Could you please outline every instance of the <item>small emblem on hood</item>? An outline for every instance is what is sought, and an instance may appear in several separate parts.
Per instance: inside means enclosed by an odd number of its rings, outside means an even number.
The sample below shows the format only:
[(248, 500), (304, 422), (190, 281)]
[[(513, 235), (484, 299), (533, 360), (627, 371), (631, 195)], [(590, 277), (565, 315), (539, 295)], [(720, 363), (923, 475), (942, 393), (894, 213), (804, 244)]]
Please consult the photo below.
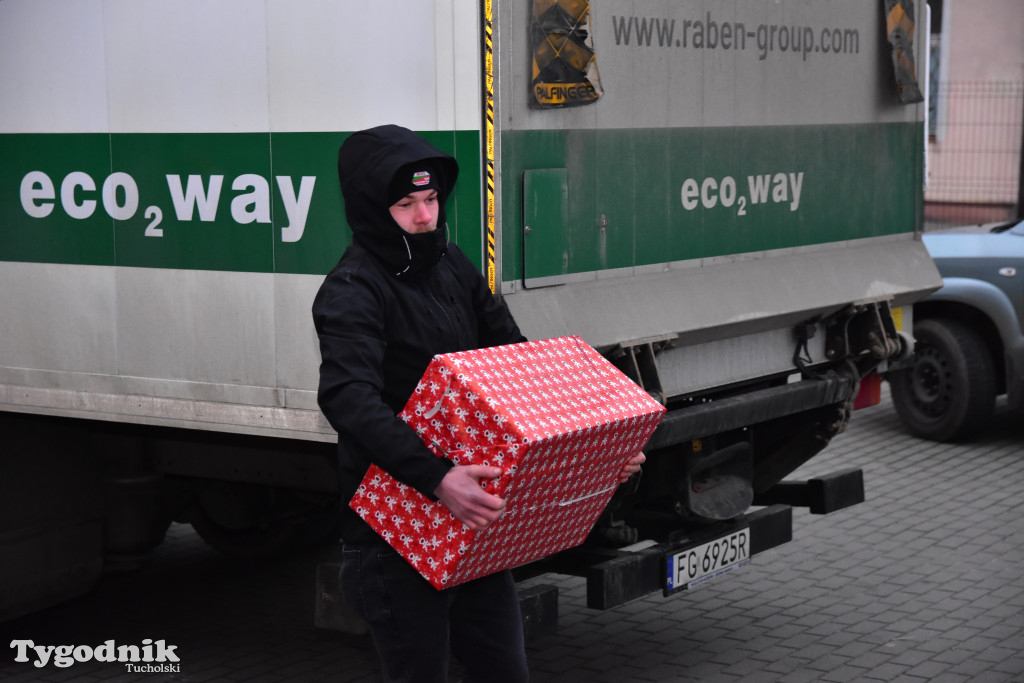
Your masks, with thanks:
[(415, 172), (412, 177), (412, 184), (418, 187), (428, 185), (430, 182), (430, 173), (427, 171), (421, 171), (419, 172)]

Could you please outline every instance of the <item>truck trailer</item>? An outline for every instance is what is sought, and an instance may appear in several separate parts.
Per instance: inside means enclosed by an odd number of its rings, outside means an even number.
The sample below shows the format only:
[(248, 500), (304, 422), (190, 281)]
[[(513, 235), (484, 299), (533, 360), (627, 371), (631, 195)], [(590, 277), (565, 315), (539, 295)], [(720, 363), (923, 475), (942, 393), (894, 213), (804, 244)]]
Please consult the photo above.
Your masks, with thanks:
[(102, 573), (141, 566), (173, 522), (189, 522), (206, 542), (229, 554), (250, 558), (332, 538), (337, 517), (336, 436), (316, 406), (319, 351), (310, 313), (313, 296), (350, 241), (335, 165), (338, 146), (354, 131), (390, 122), (411, 128), (458, 159), (461, 179), (447, 207), (451, 237), (474, 259), (531, 340), (578, 334), (669, 409), (647, 448), (645, 474), (620, 488), (584, 545), (521, 569), (521, 576), (556, 570), (587, 576), (589, 606), (605, 609), (652, 592), (675, 593), (736, 567), (791, 538), (793, 505), (825, 513), (864, 500), (864, 484), (857, 469), (798, 483), (786, 478), (844, 429), (854, 402), (878, 389), (877, 374), (910, 352), (914, 301), (942, 284), (921, 240), (926, 105), (914, 93), (927, 41), (914, 39), (915, 3), (910, 0), (755, 1), (497, 0), (223, 0), (5, 0), (0, 7), (0, 619), (10, 619), (90, 590)]

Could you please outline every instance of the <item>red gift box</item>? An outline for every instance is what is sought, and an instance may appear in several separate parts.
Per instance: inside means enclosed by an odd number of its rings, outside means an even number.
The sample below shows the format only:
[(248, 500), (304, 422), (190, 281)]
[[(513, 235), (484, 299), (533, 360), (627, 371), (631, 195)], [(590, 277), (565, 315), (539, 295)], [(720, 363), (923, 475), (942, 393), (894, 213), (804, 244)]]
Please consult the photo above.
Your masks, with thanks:
[(440, 501), (433, 501), (375, 466), (370, 468), (349, 505), (436, 588), (441, 589), (546, 556), (582, 543), (618, 485), (618, 476), (627, 460), (644, 447), (666, 410), (579, 337), (564, 337), (435, 356), (399, 418), (410, 424), (431, 451), (460, 465), (482, 464), (501, 468), (501, 477), (481, 483), (484, 489), (506, 500), (506, 512), (487, 529), (476, 533), (457, 520)]

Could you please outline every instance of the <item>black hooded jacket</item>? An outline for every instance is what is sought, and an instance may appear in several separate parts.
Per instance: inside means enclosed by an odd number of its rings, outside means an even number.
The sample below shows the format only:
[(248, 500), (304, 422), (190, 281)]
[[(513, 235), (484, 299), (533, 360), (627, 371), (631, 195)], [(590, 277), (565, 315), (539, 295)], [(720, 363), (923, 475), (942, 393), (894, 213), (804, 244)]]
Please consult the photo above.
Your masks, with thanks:
[[(395, 416), (406, 404), (433, 355), (525, 341), (504, 304), (493, 296), (481, 274), (456, 245), (448, 243), (443, 206), (458, 176), (456, 161), (405, 128), (388, 125), (353, 134), (339, 149), (339, 176), (354, 241), (322, 284), (312, 308), (321, 351), (319, 406), (339, 435), (339, 470), (343, 509), (342, 535), (348, 542), (372, 540), (376, 534), (346, 505), (372, 462), (402, 481), (430, 497), (452, 464), (432, 454), (408, 425)], [(400, 166), (430, 158), (442, 172), (438, 229), (418, 236), (405, 233), (391, 217), (387, 197), (389, 183)]]

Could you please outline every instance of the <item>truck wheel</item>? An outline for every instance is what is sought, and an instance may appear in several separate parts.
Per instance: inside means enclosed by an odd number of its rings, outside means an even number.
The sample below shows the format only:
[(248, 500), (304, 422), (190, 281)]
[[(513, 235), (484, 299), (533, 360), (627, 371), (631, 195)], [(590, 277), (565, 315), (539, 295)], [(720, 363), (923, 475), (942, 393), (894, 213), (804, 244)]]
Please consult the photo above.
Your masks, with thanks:
[(312, 547), (335, 542), (340, 538), (336, 506), (329, 509), (305, 512), (300, 518), (275, 520), (265, 525), (234, 529), (223, 526), (206, 516), (195, 518), (191, 523), (192, 527), (206, 544), (228, 557), (242, 560), (268, 558), (281, 555), (293, 549)]
[(227, 556), (240, 559), (264, 558), (278, 555), (297, 547), (318, 545), (329, 540), (336, 541), (338, 537), (337, 525), (339, 509), (334, 499), (311, 499), (307, 496), (281, 489), (240, 483), (206, 481), (197, 484), (195, 505), (186, 517), (198, 535), (209, 545)]
[(240, 529), (233, 529), (222, 526), (207, 517), (201, 517), (190, 522), (194, 529), (203, 541), (219, 552), (233, 559), (260, 559), (279, 555), (295, 546), (300, 532), (299, 526), (293, 523), (277, 522), (261, 528), (255, 527)]
[(915, 354), (910, 368), (891, 373), (889, 378), (894, 406), (900, 418), (911, 432), (917, 436), (940, 441), (963, 440), (981, 431), (993, 417), (996, 387), (995, 367), (988, 347), (975, 331), (957, 322), (943, 319), (926, 319), (914, 324)]

